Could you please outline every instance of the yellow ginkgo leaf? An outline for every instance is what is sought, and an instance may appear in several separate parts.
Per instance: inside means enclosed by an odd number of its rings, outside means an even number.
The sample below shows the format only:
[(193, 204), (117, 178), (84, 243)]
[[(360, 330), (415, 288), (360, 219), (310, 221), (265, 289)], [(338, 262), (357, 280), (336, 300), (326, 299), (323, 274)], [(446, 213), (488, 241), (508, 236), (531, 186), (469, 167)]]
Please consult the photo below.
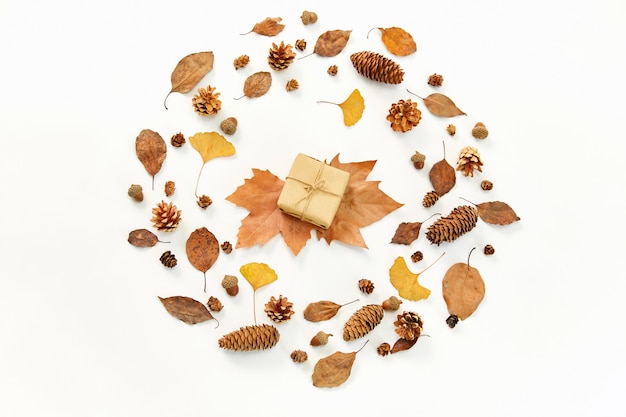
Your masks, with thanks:
[(365, 107), (364, 103), (364, 99), (361, 95), (359, 90), (356, 88), (344, 102), (339, 104), (326, 101), (317, 101), (320, 103), (334, 104), (338, 106), (342, 109), (344, 120), (344, 124), (347, 126), (351, 126), (357, 123), (361, 118)]
[(197, 150), (205, 163), (212, 159), (218, 157), (235, 155), (235, 146), (227, 140), (223, 136), (216, 132), (204, 132), (202, 133), (197, 133), (189, 138), (189, 141), (193, 148)]
[(430, 290), (420, 285), (418, 281), (419, 274), (415, 274), (410, 271), (403, 257), (400, 256), (396, 258), (389, 271), (390, 280), (392, 284), (398, 291), (399, 296), (408, 300), (415, 301), (428, 298), (431, 292)]
[(254, 291), (263, 286), (275, 281), (278, 277), (275, 271), (266, 264), (264, 263), (251, 262), (240, 267), (240, 271), (243, 276), (252, 286)]

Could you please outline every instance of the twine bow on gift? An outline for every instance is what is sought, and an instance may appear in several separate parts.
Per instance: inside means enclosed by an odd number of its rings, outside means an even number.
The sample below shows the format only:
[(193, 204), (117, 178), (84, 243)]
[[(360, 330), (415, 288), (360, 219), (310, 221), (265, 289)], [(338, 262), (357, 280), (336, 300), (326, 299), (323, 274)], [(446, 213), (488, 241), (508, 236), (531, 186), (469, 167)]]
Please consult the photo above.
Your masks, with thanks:
[(304, 184), (304, 189), (307, 193), (294, 202), (294, 205), (297, 205), (304, 200), (306, 200), (306, 203), (299, 216), (300, 220), (303, 220), (306, 216), (307, 211), (313, 194), (316, 191), (321, 191), (338, 197), (342, 196), (329, 190), (324, 189), (325, 181), (322, 177), (324, 166), (322, 163), (319, 168), (312, 184), (295, 177), (290, 176), (286, 177)]

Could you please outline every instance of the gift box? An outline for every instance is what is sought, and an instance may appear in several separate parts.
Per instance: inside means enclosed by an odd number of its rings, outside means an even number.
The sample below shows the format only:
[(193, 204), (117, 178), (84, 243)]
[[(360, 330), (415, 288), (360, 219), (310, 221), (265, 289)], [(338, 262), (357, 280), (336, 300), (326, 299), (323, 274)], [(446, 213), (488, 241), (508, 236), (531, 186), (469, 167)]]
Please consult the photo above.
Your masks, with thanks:
[(326, 229), (331, 225), (338, 209), (349, 180), (349, 173), (324, 163), (318, 160), (303, 154), (298, 154), (292, 165), (278, 200), (278, 207), (285, 213)]

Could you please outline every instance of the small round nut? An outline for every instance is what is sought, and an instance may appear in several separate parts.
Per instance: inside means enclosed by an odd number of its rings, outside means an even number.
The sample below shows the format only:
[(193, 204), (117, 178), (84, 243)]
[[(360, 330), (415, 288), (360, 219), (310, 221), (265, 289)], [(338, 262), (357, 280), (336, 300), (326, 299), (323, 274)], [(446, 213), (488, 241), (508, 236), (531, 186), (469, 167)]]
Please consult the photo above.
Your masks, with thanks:
[(424, 166), (424, 162), (426, 158), (426, 156), (417, 151), (410, 158), (413, 163), (414, 167), (417, 169), (422, 169)]
[(317, 14), (315, 12), (307, 11), (303, 11), (302, 15), (301, 16), (301, 20), (304, 25), (312, 24), (316, 22), (318, 18)]
[(332, 334), (328, 334), (323, 332), (324, 331), (320, 331), (311, 339), (310, 344), (312, 346), (317, 346), (326, 345), (328, 342), (328, 338), (333, 335)]
[(478, 123), (477, 122), (472, 130), (472, 135), (474, 138), (481, 139), (481, 140), (487, 138), (488, 134), (488, 130), (483, 123), (479, 122)]
[(233, 296), (237, 295), (239, 290), (238, 283), (238, 279), (236, 276), (230, 275), (225, 275), (223, 279), (221, 284), (224, 289), (225, 289), (228, 295)]
[(142, 186), (137, 184), (132, 184), (128, 190), (128, 195), (136, 201), (139, 202), (143, 201), (144, 197), (142, 189)]
[(398, 310), (402, 302), (401, 300), (394, 296), (390, 296), (387, 300), (383, 301), (382, 306), (384, 310), (390, 311), (394, 311)]
[(229, 117), (225, 119), (220, 123), (220, 128), (225, 134), (230, 135), (234, 134), (235, 133), (237, 129), (238, 123), (237, 119), (233, 117)]

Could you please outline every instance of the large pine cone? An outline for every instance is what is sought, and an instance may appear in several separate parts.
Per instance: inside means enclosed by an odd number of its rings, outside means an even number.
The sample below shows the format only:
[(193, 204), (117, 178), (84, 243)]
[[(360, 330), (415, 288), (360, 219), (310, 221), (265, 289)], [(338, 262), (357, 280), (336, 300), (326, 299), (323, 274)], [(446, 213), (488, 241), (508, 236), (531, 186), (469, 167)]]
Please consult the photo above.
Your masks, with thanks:
[(413, 127), (418, 125), (421, 119), (421, 112), (417, 107), (417, 103), (409, 99), (407, 100), (400, 100), (392, 105), (386, 118), (390, 123), (391, 128), (395, 131), (406, 132), (412, 129)]
[(398, 315), (397, 319), (394, 323), (395, 328), (395, 332), (402, 338), (406, 340), (411, 341), (417, 339), (421, 334), (423, 327), (423, 322), (421, 318), (417, 313), (411, 312), (404, 312)]
[(270, 325), (264, 324), (262, 325), (255, 325), (242, 327), (238, 330), (232, 332), (219, 339), (218, 344), (220, 348), (237, 351), (242, 351), (261, 350), (271, 348), (276, 345), (279, 339), (280, 335), (276, 327)]
[(464, 176), (469, 176), (473, 177), (474, 170), (482, 171), (481, 167), (483, 163), (480, 157), (480, 154), (476, 148), (469, 146), (467, 146), (461, 149), (457, 163), (457, 170), (462, 172)]
[(180, 222), (181, 218), (181, 212), (172, 202), (168, 203), (162, 202), (152, 209), (153, 216), (151, 220), (155, 228), (160, 231), (170, 232), (175, 230)]
[(194, 109), (194, 111), (203, 116), (214, 115), (218, 113), (221, 108), (222, 101), (218, 98), (220, 94), (219, 92), (215, 92), (215, 87), (211, 87), (210, 85), (205, 88), (198, 88), (198, 94), (192, 98), (192, 102)]
[(285, 298), (281, 294), (277, 300), (273, 295), (267, 304), (265, 304), (265, 311), (268, 317), (274, 322), (279, 323), (289, 320), (294, 313), (293, 309), (293, 303), (289, 302), (286, 296)]
[(404, 72), (400, 66), (392, 60), (374, 52), (363, 51), (352, 54), (350, 57), (351, 62), (358, 73), (372, 80), (384, 83), (393, 84), (400, 84), (403, 80)]
[(471, 206), (457, 206), (448, 216), (442, 217), (428, 227), (426, 234), (427, 239), (433, 244), (439, 244), (445, 241), (452, 242), (475, 227), (478, 219), (478, 210)]
[(354, 340), (364, 336), (376, 327), (381, 321), (384, 315), (384, 310), (382, 305), (371, 304), (363, 307), (356, 311), (348, 320), (344, 325), (343, 334), (343, 339), (346, 341)]
[(292, 48), (290, 44), (285, 45), (284, 42), (281, 41), (280, 45), (272, 44), (272, 48), (270, 48), (268, 58), (268, 63), (270, 67), (274, 70), (278, 71), (286, 69), (294, 60), (296, 55)]

